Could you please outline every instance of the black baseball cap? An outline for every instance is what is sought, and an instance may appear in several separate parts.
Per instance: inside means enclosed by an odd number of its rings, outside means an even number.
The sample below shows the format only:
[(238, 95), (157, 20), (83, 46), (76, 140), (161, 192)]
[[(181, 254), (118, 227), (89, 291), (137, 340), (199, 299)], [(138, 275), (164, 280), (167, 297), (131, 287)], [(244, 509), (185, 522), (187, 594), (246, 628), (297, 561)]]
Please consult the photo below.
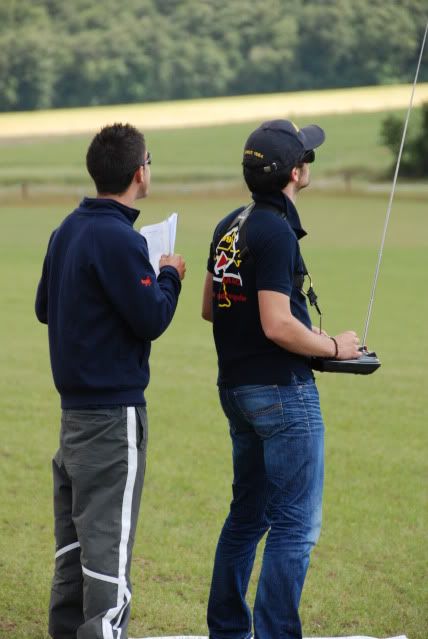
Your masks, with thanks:
[(258, 169), (262, 168), (265, 172), (269, 172), (284, 169), (290, 170), (300, 162), (312, 162), (315, 156), (313, 151), (325, 141), (325, 134), (322, 128), (316, 125), (309, 125), (300, 129), (296, 124), (288, 120), (277, 119), (265, 122), (251, 133), (244, 147), (243, 162), (244, 167)]

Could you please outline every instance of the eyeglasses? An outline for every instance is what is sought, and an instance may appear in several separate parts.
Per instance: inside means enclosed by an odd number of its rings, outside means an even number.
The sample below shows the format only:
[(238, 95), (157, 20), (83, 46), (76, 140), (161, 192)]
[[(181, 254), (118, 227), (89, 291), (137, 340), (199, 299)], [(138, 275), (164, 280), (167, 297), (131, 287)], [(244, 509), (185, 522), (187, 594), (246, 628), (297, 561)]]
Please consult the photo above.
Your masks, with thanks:
[(300, 161), (303, 163), (310, 163), (314, 162), (315, 158), (315, 152), (314, 150), (310, 150), (306, 152), (305, 153)]
[(150, 165), (152, 162), (152, 157), (150, 152), (147, 153), (147, 157), (141, 164), (141, 166), (146, 166), (144, 165), (148, 164)]

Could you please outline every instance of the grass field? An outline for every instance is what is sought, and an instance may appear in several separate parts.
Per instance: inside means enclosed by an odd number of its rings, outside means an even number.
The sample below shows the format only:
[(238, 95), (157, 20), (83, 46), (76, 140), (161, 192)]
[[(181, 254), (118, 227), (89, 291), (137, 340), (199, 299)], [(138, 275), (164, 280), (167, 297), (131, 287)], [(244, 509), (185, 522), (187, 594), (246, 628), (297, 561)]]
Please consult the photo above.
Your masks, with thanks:
[[(395, 201), (369, 339), (382, 361), (382, 368), (372, 377), (318, 375), (326, 428), (326, 483), (323, 532), (312, 559), (301, 608), (306, 636), (369, 635), (381, 637), (405, 633), (409, 639), (425, 639), (428, 625), (426, 567), (426, 436), (427, 412), (425, 373), (427, 350), (425, 323), (428, 312), (426, 289), (426, 259), (428, 244), (428, 221), (425, 201), (399, 198)], [(218, 218), (248, 197), (241, 191), (226, 193), (154, 195), (144, 203), (144, 223), (158, 220), (174, 209), (180, 213), (177, 249), (187, 257), (188, 270), (177, 314), (168, 332), (153, 346), (152, 379), (148, 392), (150, 428), (147, 476), (133, 563), (134, 595), (130, 636), (173, 634), (205, 634), (205, 609), (215, 544), (230, 498), (230, 449), (225, 421), (219, 409), (215, 388), (216, 366), (210, 327), (200, 319), (200, 297), (210, 233)], [(51, 381), (45, 327), (37, 323), (33, 311), (33, 298), (49, 233), (74, 205), (72, 201), (0, 205), (0, 276), (2, 295), (0, 314), (3, 338), (0, 366), (3, 387), (0, 400), (1, 514), (0, 525), (0, 637), (10, 639), (46, 639), (46, 611), (53, 559), (50, 461), (58, 442), (59, 401)], [(304, 257), (313, 275), (328, 330), (333, 333), (350, 327), (362, 331), (387, 198), (320, 194), (308, 192), (301, 195), (300, 208), (309, 236), (303, 242)], [(154, 172), (170, 138), (153, 137)], [(75, 140), (74, 154), (66, 157), (78, 168), (85, 142)], [(229, 167), (235, 161), (214, 138), (212, 146)], [(44, 166), (56, 166), (53, 150), (42, 155)], [(180, 146), (176, 163), (188, 162), (188, 148)], [(330, 135), (336, 149), (341, 128)], [(325, 158), (334, 161), (333, 151), (326, 146)], [(242, 131), (236, 130), (236, 143), (242, 144)], [(254, 597), (254, 578), (249, 596)]]
[[(236, 181), (240, 179), (243, 143), (250, 132), (261, 123), (259, 121), (186, 129), (148, 131), (147, 144), (153, 156), (153, 169), (157, 181), (180, 184), (209, 180)], [(319, 160), (314, 166), (314, 178), (324, 180), (350, 172), (357, 180), (374, 181), (384, 177), (393, 159), (388, 149), (380, 145), (380, 129), (386, 112), (376, 112), (302, 117), (298, 121), (301, 126), (314, 122), (325, 128), (327, 140), (318, 153)], [(84, 135), (15, 141), (0, 140), (0, 186), (26, 183), (31, 187), (38, 184), (87, 186), (89, 181), (84, 162), (86, 150), (92, 135)], [(408, 133), (410, 137), (419, 126), (420, 109), (415, 109), (411, 118)], [(404, 120), (404, 111), (397, 111), (398, 115)]]

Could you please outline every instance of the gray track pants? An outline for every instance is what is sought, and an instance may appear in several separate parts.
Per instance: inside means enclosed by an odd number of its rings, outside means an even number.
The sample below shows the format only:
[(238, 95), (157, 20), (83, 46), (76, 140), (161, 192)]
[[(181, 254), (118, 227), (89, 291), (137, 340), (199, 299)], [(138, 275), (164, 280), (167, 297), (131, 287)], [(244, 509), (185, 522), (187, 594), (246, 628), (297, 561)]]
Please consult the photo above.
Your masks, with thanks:
[(145, 407), (114, 407), (109, 409), (63, 410), (61, 425), (60, 447), (53, 460), (55, 531), (56, 544), (55, 567), (49, 610), (49, 633), (53, 639), (126, 639), (130, 612), (131, 586), (129, 577), (131, 557), (144, 478), (147, 440), (147, 421)]

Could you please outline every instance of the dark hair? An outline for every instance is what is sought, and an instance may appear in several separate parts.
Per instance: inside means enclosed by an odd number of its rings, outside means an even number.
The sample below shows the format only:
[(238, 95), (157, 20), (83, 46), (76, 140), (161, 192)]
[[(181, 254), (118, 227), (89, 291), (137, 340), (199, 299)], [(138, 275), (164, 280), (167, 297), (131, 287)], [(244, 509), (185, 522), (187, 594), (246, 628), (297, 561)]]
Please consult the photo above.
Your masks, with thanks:
[(87, 151), (86, 160), (87, 170), (95, 183), (98, 193), (105, 194), (120, 194), (127, 190), (138, 167), (143, 163), (146, 149), (144, 135), (134, 127), (128, 124), (116, 124), (105, 127), (94, 137)]
[(259, 162), (251, 163), (247, 161), (246, 162), (243, 167), (243, 171), (244, 179), (250, 191), (262, 194), (267, 194), (281, 191), (289, 182), (292, 168), (279, 165), (277, 169), (270, 172), (265, 172)]

